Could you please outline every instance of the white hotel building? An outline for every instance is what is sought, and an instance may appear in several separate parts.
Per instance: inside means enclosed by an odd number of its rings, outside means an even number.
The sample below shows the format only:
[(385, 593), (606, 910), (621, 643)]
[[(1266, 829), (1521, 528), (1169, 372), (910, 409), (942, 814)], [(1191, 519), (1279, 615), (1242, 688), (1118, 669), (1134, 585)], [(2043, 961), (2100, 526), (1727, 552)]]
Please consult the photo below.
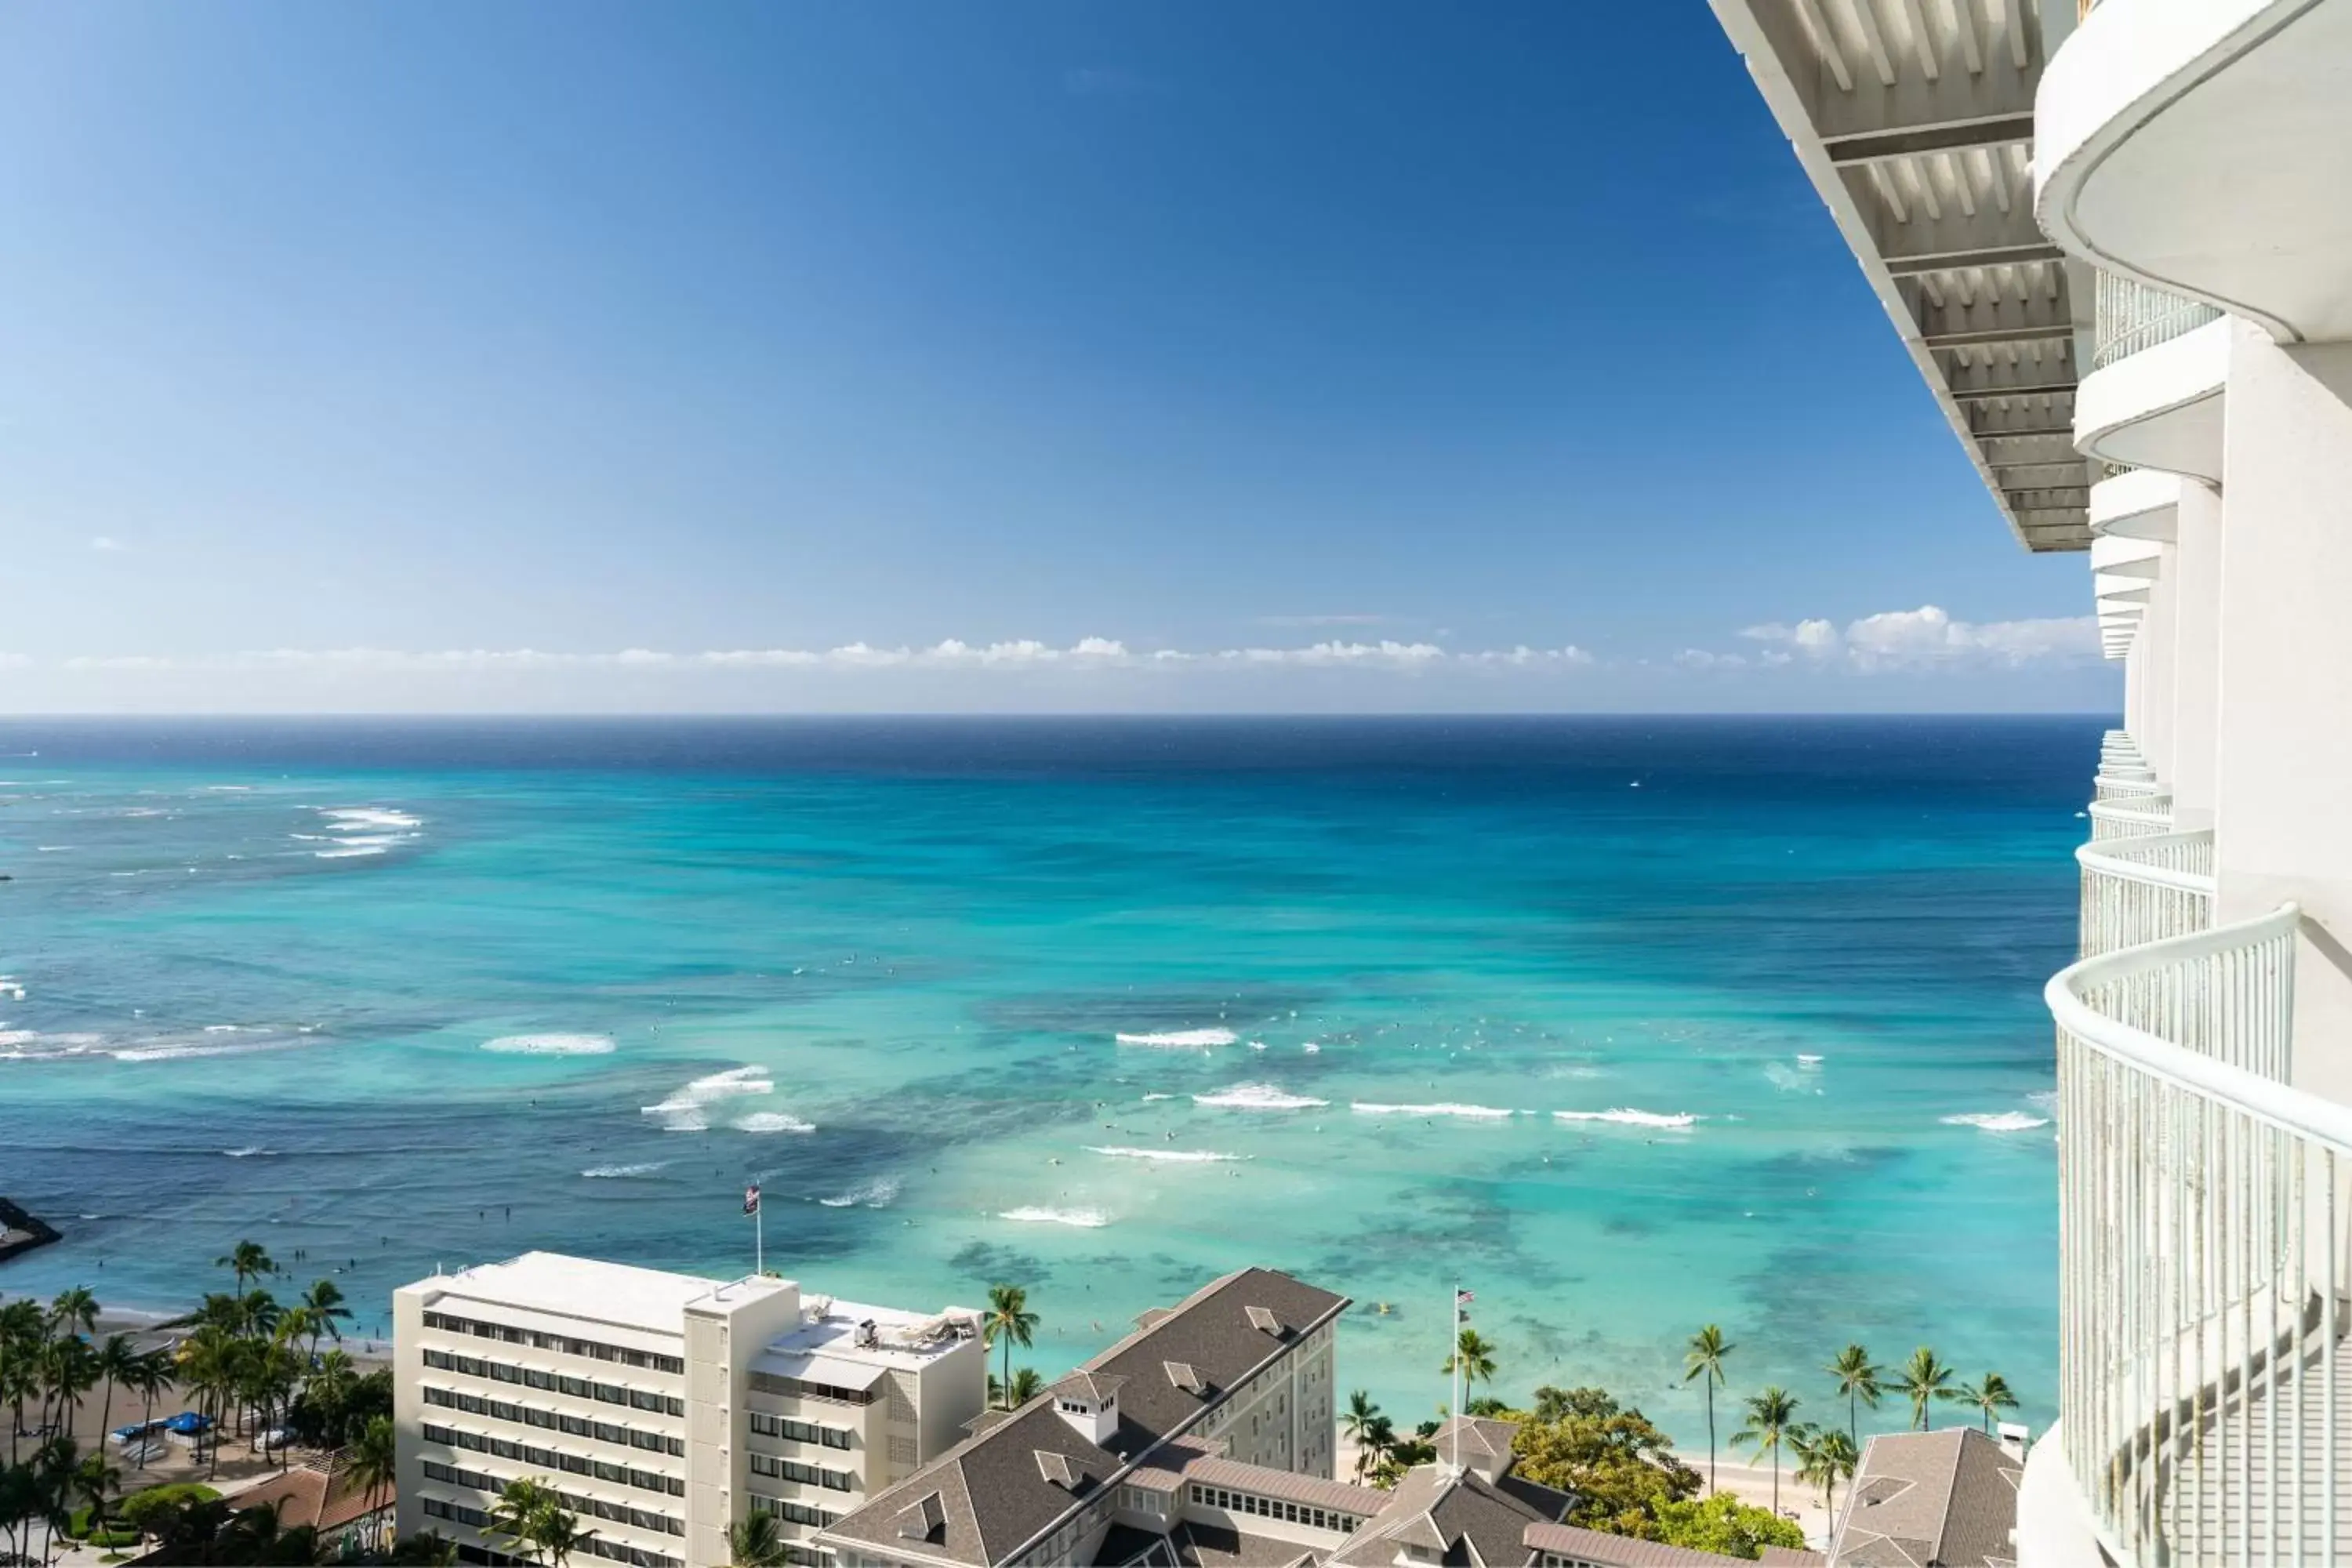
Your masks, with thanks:
[(514, 1549), (481, 1529), (506, 1482), (530, 1477), (555, 1488), (593, 1538), (579, 1556), (654, 1568), (700, 1568), (730, 1562), (727, 1530), (754, 1509), (775, 1512), (795, 1563), (826, 1562), (806, 1540), (956, 1443), (985, 1405), (986, 1365), (977, 1314), (955, 1309), (922, 1315), (805, 1295), (794, 1282), (769, 1277), (723, 1281), (542, 1252), (418, 1281), (394, 1294), (399, 1531), (436, 1530), (477, 1561)]
[(2126, 673), (2126, 722), (2103, 752), (2082, 862), (2084, 958), (2050, 981), (2060, 1079), (2061, 1422), (2024, 1468), (2015, 1552), (2023, 1568), (2352, 1563), (2352, 0), (1711, 0), (1969, 457), (2028, 550), (2087, 552), (2101, 638)]

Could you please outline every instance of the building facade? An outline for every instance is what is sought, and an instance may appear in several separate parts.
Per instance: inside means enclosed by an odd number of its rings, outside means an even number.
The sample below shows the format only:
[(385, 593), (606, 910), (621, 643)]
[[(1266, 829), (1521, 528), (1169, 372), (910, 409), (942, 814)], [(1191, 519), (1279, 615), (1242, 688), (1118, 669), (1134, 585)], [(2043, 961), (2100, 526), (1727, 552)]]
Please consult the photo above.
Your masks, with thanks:
[(719, 1281), (541, 1252), (418, 1281), (394, 1293), (395, 1397), (400, 1531), (436, 1530), (478, 1561), (513, 1552), (512, 1543), (484, 1532), (501, 1488), (519, 1478), (542, 1480), (593, 1534), (583, 1555), (647, 1568), (698, 1568), (729, 1562), (728, 1530), (755, 1509), (776, 1514), (793, 1562), (824, 1563), (809, 1538), (955, 1442), (985, 1404), (985, 1361), (977, 1314), (955, 1309), (923, 1315), (804, 1295), (797, 1283), (771, 1277)]
[(2125, 669), (2124, 724), (2105, 744), (2086, 808), (2081, 960), (2050, 981), (2059, 1087), (2061, 1422), (2022, 1467), (2016, 1552), (2025, 1568), (2352, 1563), (2352, 210), (2342, 171), (2352, 127), (2352, 0), (1712, 0), (1717, 13), (2003, 511), (2030, 549), (2085, 552), (2100, 644)]

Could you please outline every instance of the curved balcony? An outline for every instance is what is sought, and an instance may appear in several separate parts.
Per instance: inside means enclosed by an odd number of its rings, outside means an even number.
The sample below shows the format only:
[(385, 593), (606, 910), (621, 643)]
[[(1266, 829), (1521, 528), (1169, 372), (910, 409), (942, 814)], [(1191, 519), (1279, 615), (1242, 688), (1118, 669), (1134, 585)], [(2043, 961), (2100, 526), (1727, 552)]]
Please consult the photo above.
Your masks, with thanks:
[(2111, 538), (2168, 542), (2177, 539), (2181, 479), (2178, 474), (2153, 468), (2145, 469), (2110, 464), (2103, 478), (2093, 485), (2088, 495), (2088, 525), (2095, 540)]
[(2108, 952), (2062, 971), (2045, 991), (2057, 1026), (2060, 1140), (2062, 1375), (2057, 1443), (2107, 1552), (2130, 1568), (2209, 1568), (2352, 1562), (2352, 1382), (2344, 1353), (2352, 1305), (2352, 1109), (2291, 1089), (2294, 963), (2300, 911), (2291, 904), (2260, 919)]
[(2075, 852), (2082, 872), (2081, 955), (2085, 958), (2206, 930), (2211, 924), (2214, 893), (2212, 830), (2113, 839), (2082, 846)]
[(2095, 367), (2078, 386), (2073, 421), (2076, 448), (2110, 463), (2217, 481), (2221, 478), (2224, 391), (2227, 380), (2229, 324), (2214, 308), (2105, 272), (2096, 279)]
[(2340, 148), (2352, 145), (2352, 95), (2344, 91), (2341, 61), (2352, 56), (2352, 8), (2306, 0), (2103, 0), (2056, 52), (2035, 90), (2035, 218), (2054, 242), (2081, 259), (2255, 321), (2282, 342), (2352, 337), (2352, 294), (2341, 287), (2345, 259), (2352, 251), (2352, 205), (2343, 199)]
[(2127, 801), (2119, 799), (2095, 800), (2087, 808), (2095, 845), (2114, 839), (2169, 835), (2172, 831), (2172, 800), (2168, 792), (2138, 795)]

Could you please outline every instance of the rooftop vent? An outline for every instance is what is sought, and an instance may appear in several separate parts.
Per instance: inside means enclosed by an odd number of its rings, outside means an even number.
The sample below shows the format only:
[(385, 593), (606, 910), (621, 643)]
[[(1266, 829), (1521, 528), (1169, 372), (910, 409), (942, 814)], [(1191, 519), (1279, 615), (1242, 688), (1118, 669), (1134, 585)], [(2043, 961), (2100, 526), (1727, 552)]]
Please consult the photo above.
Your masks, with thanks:
[(1075, 1491), (1078, 1478), (1066, 1456), (1055, 1451), (1035, 1450), (1034, 1455), (1041, 1474), (1044, 1479), (1068, 1491)]
[(1209, 1388), (1206, 1382), (1191, 1363), (1172, 1361), (1163, 1363), (1171, 1382), (1176, 1388), (1198, 1396), (1205, 1397)]
[(1284, 1331), (1282, 1323), (1273, 1311), (1265, 1308), (1253, 1305), (1245, 1309), (1248, 1321), (1254, 1328), (1278, 1338), (1282, 1337)]
[(900, 1538), (914, 1541), (927, 1541), (942, 1529), (944, 1522), (944, 1511), (940, 1493), (932, 1491), (897, 1515), (897, 1533)]

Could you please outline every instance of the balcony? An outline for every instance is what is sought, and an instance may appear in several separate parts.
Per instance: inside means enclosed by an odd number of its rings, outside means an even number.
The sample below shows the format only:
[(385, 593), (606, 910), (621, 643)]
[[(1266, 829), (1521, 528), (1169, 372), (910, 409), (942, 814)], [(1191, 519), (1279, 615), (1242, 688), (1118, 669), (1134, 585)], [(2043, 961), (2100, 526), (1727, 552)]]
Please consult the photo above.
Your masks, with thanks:
[(2124, 798), (2095, 800), (2088, 808), (2093, 844), (2100, 844), (2110, 840), (2172, 834), (2172, 801), (2168, 791)]
[(2081, 957), (2089, 957), (2203, 931), (2211, 923), (2214, 893), (2212, 830), (2114, 838), (2083, 846), (2075, 853), (2082, 873)]
[(2219, 310), (2121, 276), (2101, 271), (2095, 287), (2094, 366), (2078, 391), (2073, 430), (2077, 448), (2109, 464), (2219, 481), (2221, 465), (2222, 399), (2227, 375), (2229, 327)]
[[(2210, 1568), (2352, 1561), (2352, 1414), (2344, 1344), (2352, 1317), (2352, 1109), (2291, 1089), (2294, 968), (2299, 911), (2291, 904), (2260, 919), (2106, 950), (2060, 973), (2045, 990), (2057, 1026), (2060, 1142), (2062, 1420), (2056, 1440), (2105, 1548), (2128, 1568)], [(2121, 886), (2189, 896), (2204, 875), (2186, 868), (2211, 852), (2202, 834), (2085, 854), (2085, 947), (2203, 916), (2186, 902), (2129, 904)]]

